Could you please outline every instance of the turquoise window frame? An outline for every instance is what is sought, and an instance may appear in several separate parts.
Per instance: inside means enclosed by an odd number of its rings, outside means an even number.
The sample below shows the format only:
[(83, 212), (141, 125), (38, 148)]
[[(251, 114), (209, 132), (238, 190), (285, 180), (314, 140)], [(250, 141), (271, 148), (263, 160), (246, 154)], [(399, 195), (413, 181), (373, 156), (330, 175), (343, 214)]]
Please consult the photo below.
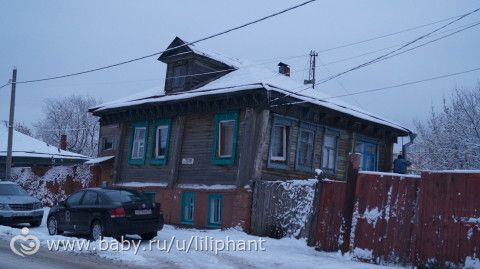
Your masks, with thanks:
[[(291, 138), (292, 128), (296, 120), (288, 117), (284, 117), (276, 115), (274, 115), (270, 132), (269, 150), (267, 167), (277, 169), (289, 169)], [(273, 137), (274, 127), (277, 125), (288, 127), (288, 130), (286, 140), (286, 155), (284, 161), (280, 161), (272, 160), (273, 141)]]
[[(130, 144), (129, 149), (128, 164), (135, 165), (143, 165), (145, 162), (148, 144), (147, 145), (148, 137), (148, 122), (137, 122), (130, 125), (132, 126)], [(143, 158), (139, 159), (132, 159), (132, 154), (134, 138), (136, 128), (140, 128), (143, 127), (145, 128), (144, 147), (144, 149)]]
[[(212, 228), (221, 228), (221, 227), (223, 220), (223, 198), (224, 198), (222, 194), (209, 194), (208, 197), (208, 201), (207, 220), (207, 227)], [(214, 200), (219, 200), (220, 202), (220, 223), (212, 223), (210, 220), (211, 215), (212, 213), (211, 209), (211, 205)]]
[[(182, 193), (181, 202), (181, 224), (184, 224), (193, 225), (195, 216), (195, 210), (196, 198), (196, 194), (193, 192), (184, 192)], [(193, 197), (193, 206), (192, 219), (190, 220), (184, 218), (185, 208), (187, 204), (188, 199), (192, 199)]]
[[(150, 162), (151, 165), (166, 165), (168, 162), (169, 149), (171, 132), (171, 119), (162, 119), (154, 122), (152, 134), (152, 146)], [(167, 135), (166, 148), (165, 156), (161, 158), (156, 158), (155, 153), (156, 147), (157, 140), (156, 142), (157, 128), (160, 126), (166, 126), (168, 127), (167, 131)]]
[[(355, 149), (357, 144), (358, 143), (362, 143), (362, 147), (361, 152), (357, 152), (362, 154), (362, 161), (361, 170), (364, 171), (378, 171), (379, 148), (379, 144), (378, 140), (373, 138), (361, 136), (359, 136), (355, 144)], [(365, 159), (373, 157), (374, 162), (374, 166), (373, 170), (367, 170), (366, 163), (367, 163)], [(365, 151), (365, 146), (367, 145), (371, 145), (375, 146), (375, 154), (366, 154)]]
[[(219, 113), (215, 115), (214, 128), (214, 138), (212, 148), (212, 154), (211, 163), (218, 165), (231, 165), (235, 163), (238, 135), (238, 120), (239, 116), (238, 112), (225, 112), (223, 113)], [(232, 151), (232, 155), (227, 157), (221, 157), (217, 155), (218, 150), (219, 136), (219, 125), (221, 121), (226, 121), (228, 120), (232, 120), (235, 122), (234, 127), (233, 136)]]

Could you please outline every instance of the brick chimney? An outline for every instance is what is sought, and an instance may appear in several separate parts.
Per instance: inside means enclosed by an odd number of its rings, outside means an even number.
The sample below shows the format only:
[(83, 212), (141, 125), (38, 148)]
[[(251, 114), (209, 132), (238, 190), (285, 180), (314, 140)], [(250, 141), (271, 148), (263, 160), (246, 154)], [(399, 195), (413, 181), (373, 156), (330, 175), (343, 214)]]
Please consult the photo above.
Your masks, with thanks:
[(286, 76), (290, 76), (290, 66), (288, 64), (281, 62), (278, 64), (279, 68), (279, 73)]
[(62, 150), (66, 150), (67, 146), (67, 135), (63, 134), (64, 135), (61, 135), (59, 144), (59, 148)]

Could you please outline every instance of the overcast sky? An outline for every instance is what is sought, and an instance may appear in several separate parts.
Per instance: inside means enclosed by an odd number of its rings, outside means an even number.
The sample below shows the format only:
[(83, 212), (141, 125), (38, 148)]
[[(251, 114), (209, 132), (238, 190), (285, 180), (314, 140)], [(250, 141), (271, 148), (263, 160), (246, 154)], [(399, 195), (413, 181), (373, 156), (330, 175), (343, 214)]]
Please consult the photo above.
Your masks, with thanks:
[[(165, 49), (176, 35), (188, 41), (193, 40), (286, 8), (302, 1), (88, 1), (14, 1), (0, 0), (0, 85), (8, 81), (13, 66), (18, 67), (18, 80), (28, 80), (78, 71), (141, 56)], [(332, 1), (321, 0), (277, 17), (199, 44), (201, 46), (225, 55), (257, 61), (280, 60), (290, 56), (306, 54), (312, 49), (318, 51), (436, 21), (465, 13), (480, 6), (479, 1), (365, 1)], [(480, 67), (480, 26), (391, 59), (351, 73), (319, 86), (318, 90), (333, 95), (386, 86)], [(111, 101), (164, 83), (166, 65), (152, 58), (139, 62), (91, 74), (48, 82), (17, 85), (16, 120), (30, 124), (41, 117), (43, 99), (79, 94), (95, 95), (105, 101)], [(349, 97), (346, 101), (409, 127), (413, 127), (413, 120), (426, 118), (432, 105), (440, 105), (443, 98), (448, 98), (455, 87), (472, 88), (478, 84), (480, 72), (468, 74), (386, 91)], [(406, 42), (441, 25), (437, 24), (428, 27), (351, 47), (320, 53), (320, 62), (326, 63)], [(317, 80), (345, 70), (381, 54), (377, 53), (331, 65), (317, 70)], [(283, 60), (291, 65), (294, 78), (302, 82), (306, 77), (308, 56)], [(0, 89), (0, 119), (7, 119), (10, 87)], [(475, 14), (454, 24), (451, 28), (471, 23), (480, 20), (480, 14)], [(276, 70), (276, 63), (272, 62), (264, 67)]]

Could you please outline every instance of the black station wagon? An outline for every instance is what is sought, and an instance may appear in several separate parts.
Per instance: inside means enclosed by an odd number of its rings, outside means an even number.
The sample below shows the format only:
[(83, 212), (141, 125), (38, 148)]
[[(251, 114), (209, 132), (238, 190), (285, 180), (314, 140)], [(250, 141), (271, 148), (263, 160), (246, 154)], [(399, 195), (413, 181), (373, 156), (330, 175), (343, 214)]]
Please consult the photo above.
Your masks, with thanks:
[(51, 208), (48, 215), (47, 224), (49, 235), (61, 234), (65, 231), (83, 234), (89, 234), (93, 240), (98, 240), (105, 236), (111, 236), (118, 239), (127, 234), (139, 234), (143, 240), (149, 240), (155, 237), (158, 231), (163, 228), (164, 220), (160, 204), (153, 202), (140, 192), (133, 190), (105, 188), (89, 188), (77, 192), (69, 196), (66, 200)]

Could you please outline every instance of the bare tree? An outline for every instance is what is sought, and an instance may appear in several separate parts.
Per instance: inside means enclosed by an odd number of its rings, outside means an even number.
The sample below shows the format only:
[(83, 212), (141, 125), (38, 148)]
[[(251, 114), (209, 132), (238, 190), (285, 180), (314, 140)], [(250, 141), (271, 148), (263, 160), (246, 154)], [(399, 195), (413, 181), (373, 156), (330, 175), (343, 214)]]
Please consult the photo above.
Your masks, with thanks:
[(474, 90), (468, 90), (456, 89), (449, 103), (444, 99), (442, 109), (436, 112), (433, 108), (429, 119), (424, 122), (416, 122), (415, 125), (418, 133), (418, 137), (414, 144), (411, 156), (415, 166), (421, 169), (476, 169), (480, 168), (480, 83)]
[(23, 122), (16, 122), (14, 125), (14, 129), (19, 132), (29, 136), (33, 136), (33, 132), (30, 127), (29, 127)]
[(62, 134), (67, 135), (67, 150), (90, 156), (96, 156), (97, 152), (99, 125), (98, 118), (91, 115), (88, 111), (89, 108), (99, 104), (100, 100), (94, 98), (89, 96), (74, 95), (68, 97), (55, 99), (47, 99), (43, 108), (44, 118), (38, 121), (33, 124), (36, 136), (40, 139), (50, 144), (58, 146)]

